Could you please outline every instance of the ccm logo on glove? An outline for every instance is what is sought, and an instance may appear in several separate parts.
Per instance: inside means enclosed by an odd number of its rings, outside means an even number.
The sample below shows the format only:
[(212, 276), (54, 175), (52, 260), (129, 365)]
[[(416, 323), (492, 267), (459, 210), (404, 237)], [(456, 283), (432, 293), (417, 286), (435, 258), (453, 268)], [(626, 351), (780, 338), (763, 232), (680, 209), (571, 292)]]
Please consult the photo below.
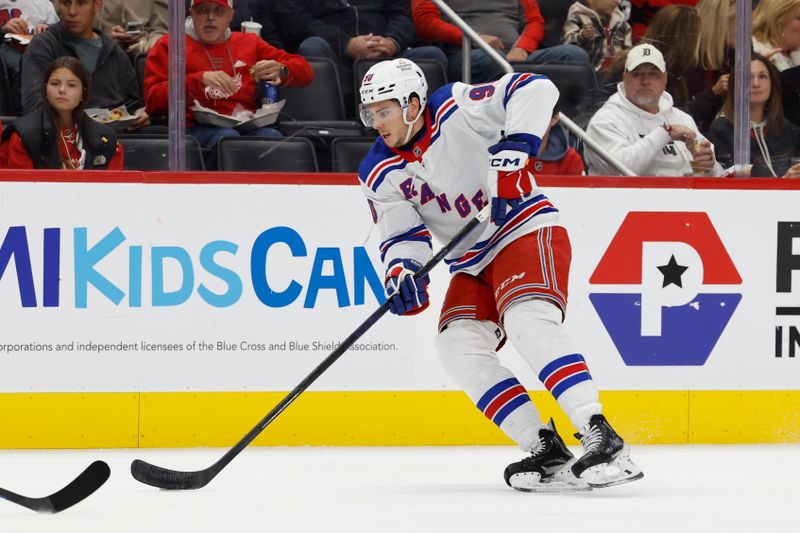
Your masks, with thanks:
[[(519, 204), (522, 197), (530, 193), (535, 185), (534, 177), (526, 168), (528, 153), (517, 150), (501, 148), (502, 142), (490, 148), (488, 182), (492, 199), (492, 220), (496, 225), (501, 226), (505, 223), (509, 210), (513, 211)], [(515, 145), (520, 143), (508, 143)]]
[[(490, 167), (495, 168), (504, 168), (513, 166), (514, 167), (519, 167), (524, 166), (524, 159), (519, 158), (509, 159), (511, 158), (493, 157), (490, 160)], [(525, 155), (525, 159), (527, 159), (527, 155)]]

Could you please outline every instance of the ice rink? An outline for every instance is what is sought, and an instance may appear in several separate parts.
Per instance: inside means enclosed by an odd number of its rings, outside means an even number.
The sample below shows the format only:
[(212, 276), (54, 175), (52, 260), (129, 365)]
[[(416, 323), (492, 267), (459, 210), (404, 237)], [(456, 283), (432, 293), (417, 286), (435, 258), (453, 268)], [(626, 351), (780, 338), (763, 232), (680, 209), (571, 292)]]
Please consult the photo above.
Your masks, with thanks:
[(505, 465), (523, 456), (515, 447), (349, 448), (254, 448), (245, 450), (205, 488), (188, 492), (165, 492), (138, 483), (128, 474), (131, 459), (141, 458), (169, 468), (191, 470), (207, 468), (225, 452), (221, 449), (177, 450), (4, 451), (0, 453), (0, 487), (29, 496), (45, 496), (63, 487), (94, 459), (105, 459), (113, 470), (110, 480), (91, 497), (58, 515), (41, 515), (0, 499), (0, 530), (4, 533), (75, 532), (154, 533), (170, 531), (215, 532), (397, 532), (584, 531), (588, 532), (763, 531), (797, 531), (800, 527), (797, 483), (800, 478), (800, 445), (728, 446), (682, 446), (633, 446), (633, 456), (645, 472), (645, 478), (632, 484), (580, 494), (563, 495), (518, 493), (507, 487), (501, 478)]

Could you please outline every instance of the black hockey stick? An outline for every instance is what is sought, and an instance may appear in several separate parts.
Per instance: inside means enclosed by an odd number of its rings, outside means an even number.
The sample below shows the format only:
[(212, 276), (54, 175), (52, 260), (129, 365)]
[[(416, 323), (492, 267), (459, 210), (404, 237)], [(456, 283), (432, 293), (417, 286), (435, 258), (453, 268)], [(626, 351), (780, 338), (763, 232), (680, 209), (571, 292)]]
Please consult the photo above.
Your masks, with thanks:
[(98, 460), (89, 465), (82, 473), (65, 487), (50, 496), (38, 498), (33, 498), (20, 495), (5, 489), (0, 488), (0, 498), (4, 499), (43, 514), (53, 514), (58, 513), (78, 503), (93, 493), (106, 482), (110, 475), (110, 468), (105, 462)]
[[(216, 462), (204, 470), (186, 472), (163, 468), (138, 459), (134, 460), (131, 465), (131, 473), (135, 479), (145, 484), (168, 490), (189, 490), (202, 488), (206, 485), (249, 444), (302, 393), (321, 375), (354, 343), (382, 317), (389, 310), (389, 299), (379, 307), (329, 355), (305, 378), (290, 392), (254, 427), (237, 443)], [(490, 206), (486, 206), (471, 220), (414, 275), (418, 278), (424, 277), (477, 226), (489, 217)]]

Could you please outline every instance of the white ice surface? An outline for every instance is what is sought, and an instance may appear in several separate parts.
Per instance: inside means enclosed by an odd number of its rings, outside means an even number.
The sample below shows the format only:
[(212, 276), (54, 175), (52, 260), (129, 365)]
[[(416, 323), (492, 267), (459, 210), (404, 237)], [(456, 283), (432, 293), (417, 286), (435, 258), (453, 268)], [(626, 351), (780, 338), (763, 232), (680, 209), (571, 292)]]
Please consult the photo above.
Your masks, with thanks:
[(452, 532), (457, 533), (520, 532), (727, 532), (800, 531), (800, 445), (734, 446), (633, 446), (633, 457), (645, 472), (645, 479), (627, 485), (580, 494), (564, 495), (527, 494), (510, 490), (501, 479), (505, 464), (523, 457), (514, 447), (358, 448), (248, 448), (201, 491), (165, 492), (140, 484), (129, 475), (130, 460), (138, 457), (172, 469), (199, 470), (217, 461), (225, 449), (176, 450), (1, 451), (0, 456), (0, 486), (27, 496), (44, 496), (62, 487), (94, 459), (104, 459), (112, 468), (112, 477), (96, 494), (61, 514), (45, 516), (0, 499), (0, 532), (116, 533), (203, 532)]

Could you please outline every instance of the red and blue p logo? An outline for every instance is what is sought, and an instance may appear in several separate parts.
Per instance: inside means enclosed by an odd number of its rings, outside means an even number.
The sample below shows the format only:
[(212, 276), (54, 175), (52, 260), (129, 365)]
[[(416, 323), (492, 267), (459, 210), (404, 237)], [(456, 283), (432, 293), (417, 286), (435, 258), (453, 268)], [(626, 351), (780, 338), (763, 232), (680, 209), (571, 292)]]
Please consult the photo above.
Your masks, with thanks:
[(699, 366), (706, 362), (741, 299), (741, 278), (707, 214), (700, 212), (632, 212), (627, 215), (591, 277), (589, 282), (599, 291), (590, 293), (590, 300), (624, 361), (628, 366)]

